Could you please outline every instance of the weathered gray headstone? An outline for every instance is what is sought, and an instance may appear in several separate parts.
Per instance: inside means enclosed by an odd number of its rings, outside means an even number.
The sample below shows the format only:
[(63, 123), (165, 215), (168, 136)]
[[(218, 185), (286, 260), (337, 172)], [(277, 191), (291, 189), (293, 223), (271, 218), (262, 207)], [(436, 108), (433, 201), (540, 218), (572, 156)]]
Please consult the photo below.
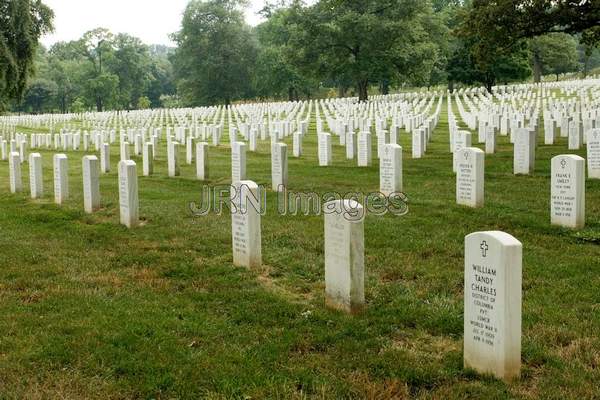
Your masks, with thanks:
[(364, 306), (365, 301), (364, 296), (364, 209), (359, 203), (353, 200), (335, 200), (325, 204), (325, 268), (326, 302), (327, 306), (350, 313), (359, 312)]
[(234, 266), (251, 267), (259, 267), (262, 263), (261, 240), (261, 210), (259, 190), (258, 185), (252, 181), (243, 180), (233, 181), (231, 194), (232, 204), (232, 240), (233, 260)]

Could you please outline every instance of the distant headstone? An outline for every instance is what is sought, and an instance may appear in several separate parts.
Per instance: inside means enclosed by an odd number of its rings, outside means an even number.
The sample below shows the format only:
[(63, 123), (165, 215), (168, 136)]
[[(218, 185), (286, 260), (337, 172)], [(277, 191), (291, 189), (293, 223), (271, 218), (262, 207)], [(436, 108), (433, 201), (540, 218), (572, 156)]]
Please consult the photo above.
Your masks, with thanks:
[(579, 125), (576, 121), (572, 121), (569, 126), (568, 149), (571, 150), (579, 150), (581, 146), (583, 139), (581, 130)]
[(471, 147), (472, 141), (472, 134), (467, 131), (457, 131), (454, 136), (453, 165), (453, 172), (457, 173), (457, 167), (459, 159), (459, 154), (461, 149), (467, 147)]
[(288, 183), (288, 168), (287, 145), (282, 143), (276, 143), (271, 146), (271, 161), (272, 183), (272, 190), (277, 191), (284, 191)]
[(402, 192), (403, 188), (402, 154), (402, 147), (396, 144), (387, 144), (382, 149), (380, 161), (380, 192), (387, 196), (389, 196), (394, 193)]
[(346, 153), (346, 159), (351, 160), (352, 160), (356, 157), (357, 149), (357, 141), (356, 134), (352, 131), (349, 130), (346, 135), (346, 141), (345, 145)]
[(364, 306), (365, 301), (364, 296), (364, 209), (359, 203), (353, 200), (335, 200), (325, 204), (325, 269), (326, 303), (329, 307), (351, 313), (359, 312)]
[(302, 156), (302, 142), (303, 136), (301, 132), (295, 132), (293, 136), (293, 156), (297, 158)]
[(458, 153), (457, 161), (456, 190), (456, 200), (457, 204), (472, 207), (482, 207), (484, 204), (484, 176), (485, 154), (481, 149), (472, 147), (467, 147), (461, 149)]
[(136, 163), (130, 159), (119, 163), (119, 193), (120, 215), (120, 223), (129, 228), (133, 228), (139, 224), (139, 208), (138, 191), (137, 170)]
[(372, 141), (370, 132), (363, 131), (358, 134), (358, 147), (357, 145), (358, 153), (357, 151), (358, 165), (360, 167), (366, 167), (371, 166), (372, 162)]
[(262, 264), (261, 241), (261, 231), (260, 198), (257, 184), (252, 181), (244, 180), (233, 182), (231, 194), (232, 203), (232, 240), (233, 260), (234, 266), (251, 267), (258, 267)]
[(53, 159), (54, 179), (54, 193), (55, 203), (60, 205), (64, 203), (69, 197), (68, 167), (68, 157), (64, 154), (55, 154)]
[(89, 155), (83, 157), (82, 165), (83, 177), (84, 205), (84, 211), (89, 214), (92, 213), (100, 208), (99, 167), (99, 159), (95, 156)]
[(552, 119), (548, 118), (546, 119), (545, 117), (544, 121), (545, 143), (547, 145), (553, 145), (556, 138), (556, 121)]
[(581, 157), (574, 155), (559, 155), (551, 159), (551, 224), (570, 228), (579, 229), (584, 227), (585, 223), (585, 160)]
[(22, 191), (22, 186), (21, 163), (21, 156), (19, 152), (11, 152), (9, 156), (9, 169), (10, 187), (11, 193), (17, 193)]
[(141, 134), (137, 134), (135, 135), (134, 146), (134, 151), (136, 156), (138, 156), (142, 154), (142, 151), (143, 139)]
[(493, 154), (496, 152), (497, 148), (497, 138), (495, 130), (493, 126), (487, 126), (486, 128), (485, 143), (485, 153), (488, 154)]
[(517, 128), (514, 137), (514, 157), (513, 162), (514, 174), (523, 174), (527, 175), (533, 173), (535, 166), (535, 151), (536, 131), (525, 128)]
[(125, 141), (121, 143), (120, 148), (120, 155), (121, 161), (130, 160), (129, 143)]
[(319, 166), (327, 166), (331, 165), (332, 160), (332, 156), (331, 135), (328, 133), (319, 133), (318, 136), (318, 152)]
[(418, 128), (413, 130), (412, 135), (412, 158), (417, 159), (424, 157), (426, 142), (425, 133), (423, 129)]
[(154, 157), (153, 153), (154, 149), (154, 146), (152, 142), (145, 142), (143, 148), (143, 176), (149, 176), (153, 175), (153, 163)]
[(257, 150), (257, 143), (258, 133), (256, 129), (251, 129), (249, 135), (249, 150), (252, 152), (256, 152)]
[(246, 151), (247, 147), (245, 143), (241, 142), (233, 142), (231, 149), (232, 152), (231, 156), (232, 176), (232, 183), (246, 180)]
[(194, 155), (195, 141), (193, 137), (189, 136), (186, 140), (186, 164), (190, 165), (193, 163)]
[(588, 135), (587, 146), (588, 175), (589, 179), (600, 179), (600, 127), (596, 129), (592, 129)]
[(103, 174), (110, 172), (110, 145), (107, 143), (102, 143), (100, 146), (100, 169)]
[(197, 179), (203, 181), (209, 178), (209, 144), (206, 142), (200, 142), (196, 144), (196, 159)]
[(175, 177), (180, 175), (179, 156), (179, 143), (173, 140), (168, 146), (167, 156), (168, 158), (168, 177)]
[(497, 378), (507, 380), (519, 377), (521, 361), (522, 256), (522, 244), (512, 236), (503, 232), (492, 231), (469, 234), (465, 239), (464, 319), (464, 366), (483, 374), (491, 374)]
[(30, 187), (31, 197), (33, 199), (37, 199), (43, 197), (43, 186), (42, 163), (42, 156), (38, 153), (31, 153), (29, 156)]

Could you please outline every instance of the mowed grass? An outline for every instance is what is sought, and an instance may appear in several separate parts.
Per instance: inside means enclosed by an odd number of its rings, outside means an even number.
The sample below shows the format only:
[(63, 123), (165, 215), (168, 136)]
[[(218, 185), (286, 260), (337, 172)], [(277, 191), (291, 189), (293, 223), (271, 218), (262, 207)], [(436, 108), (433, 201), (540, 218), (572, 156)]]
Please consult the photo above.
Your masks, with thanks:
[[(323, 216), (277, 216), (277, 196), (268, 192), (268, 214), (262, 218), (263, 267), (251, 270), (232, 267), (230, 214), (192, 217), (188, 203), (199, 201), (203, 183), (195, 180), (195, 167), (183, 164), (179, 178), (167, 178), (165, 140), (160, 143), (154, 177), (139, 177), (141, 226), (131, 231), (119, 225), (117, 174), (118, 145), (112, 145), (112, 172), (101, 177), (102, 210), (90, 216), (83, 213), (81, 165), (82, 152), (69, 152), (71, 198), (65, 206), (53, 205), (52, 152), (42, 151), (46, 195), (41, 201), (28, 199), (28, 165), (23, 163), (24, 193), (9, 194), (8, 162), (0, 164), (0, 399), (40, 398), (240, 398), (421, 398), (425, 399), (494, 398), (598, 398), (600, 390), (600, 181), (586, 180), (587, 226), (580, 232), (553, 227), (549, 224), (550, 160), (553, 155), (578, 152), (566, 151), (566, 137), (553, 146), (543, 146), (543, 132), (539, 133), (535, 175), (512, 175), (512, 145), (501, 136), (498, 154), (486, 156), (485, 208), (471, 209), (455, 205), (455, 181), (449, 152), (446, 107), (444, 102), (441, 120), (424, 159), (411, 160), (411, 137), (403, 130), (400, 141), (404, 149), (404, 189), (410, 201), (408, 216), (367, 216), (365, 223), (366, 309), (361, 315), (349, 316), (324, 308)], [(523, 242), (523, 377), (509, 384), (462, 369), (464, 235), (481, 230), (504, 230)], [(289, 190), (299, 191), (368, 193), (379, 189), (379, 171), (376, 156), (371, 168), (360, 168), (348, 161), (334, 136), (334, 166), (318, 168), (314, 116), (302, 159), (291, 158), (291, 138), (286, 140), (289, 146)], [(230, 184), (230, 151), (227, 144), (210, 150), (210, 185)], [(248, 178), (270, 188), (270, 157), (267, 143), (262, 143), (257, 153), (248, 153)], [(141, 159), (135, 158), (141, 176)]]

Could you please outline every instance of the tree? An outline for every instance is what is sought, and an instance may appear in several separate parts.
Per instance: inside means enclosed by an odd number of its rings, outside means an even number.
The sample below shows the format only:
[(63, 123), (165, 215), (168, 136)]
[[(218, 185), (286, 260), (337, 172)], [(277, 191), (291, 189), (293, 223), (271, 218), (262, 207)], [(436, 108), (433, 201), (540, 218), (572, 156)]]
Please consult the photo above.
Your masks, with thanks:
[[(491, 92), (493, 86), (499, 82), (505, 84), (512, 81), (519, 81), (525, 79), (531, 75), (531, 69), (529, 64), (530, 54), (527, 40), (521, 39), (517, 40), (509, 47), (498, 46), (493, 35), (482, 35), (471, 29), (471, 24), (478, 21), (471, 21), (474, 15), (473, 8), (479, 4), (479, 0), (474, 0), (473, 5), (467, 3), (456, 15), (457, 23), (454, 33), (460, 39), (455, 49), (456, 53), (451, 58), (451, 62), (449, 67), (452, 71), (450, 79), (468, 83), (481, 83)], [(498, 4), (507, 0), (499, 0)]]
[(84, 55), (92, 65), (92, 69), (88, 71), (89, 78), (86, 87), (88, 98), (93, 98), (98, 112), (102, 112), (109, 97), (113, 102), (116, 98), (116, 90), (119, 84), (117, 75), (104, 71), (106, 59), (113, 55), (114, 47), (114, 37), (112, 33), (106, 29), (102, 28), (97, 28), (84, 34), (80, 42), (81, 49)]
[(308, 96), (312, 89), (318, 85), (309, 76), (303, 74), (295, 63), (292, 55), (293, 49), (290, 45), (290, 39), (296, 28), (290, 19), (293, 11), (290, 7), (275, 8), (266, 6), (261, 13), (268, 19), (256, 28), (257, 37), (260, 45), (255, 73), (255, 83), (257, 94), (264, 98), (273, 97), (286, 98), (291, 101), (298, 100), (300, 92)]
[(119, 78), (118, 91), (118, 107), (124, 109), (130, 109), (136, 106), (140, 97), (143, 96), (150, 83), (151, 78), (150, 71), (150, 59), (148, 47), (140, 41), (142, 40), (126, 34), (117, 34), (113, 41), (114, 50), (110, 58), (109, 65), (109, 70)]
[(229, 105), (235, 99), (249, 98), (252, 94), (252, 73), (256, 59), (256, 44), (250, 29), (244, 21), (244, 16), (240, 7), (245, 3), (240, 0), (211, 0), (205, 1), (191, 0), (184, 13), (181, 30), (172, 37), (178, 45), (172, 57), (179, 94), (186, 103), (192, 105), (203, 105), (223, 103)]
[(138, 98), (137, 108), (141, 110), (149, 109), (150, 108), (152, 104), (149, 98), (145, 96)]
[(58, 88), (55, 82), (43, 79), (34, 79), (29, 86), (24, 97), (23, 108), (28, 111), (35, 113), (41, 113), (49, 110), (54, 102), (58, 91)]
[(27, 86), (28, 79), (33, 73), (34, 59), (38, 45), (39, 38), (44, 34), (52, 30), (53, 11), (39, 0), (0, 0), (0, 110), (5, 109), (10, 101), (21, 99)]
[(541, 82), (541, 74), (555, 74), (558, 78), (560, 74), (577, 71), (579, 67), (577, 48), (577, 42), (573, 36), (561, 33), (553, 33), (534, 38), (530, 42), (530, 46), (532, 54), (534, 77), (534, 82)]
[(464, 21), (461, 30), (465, 36), (478, 37), (480, 40), (475, 50), (478, 58), (498, 50), (505, 51), (514, 46), (518, 46), (522, 39), (535, 37), (554, 32), (561, 32), (573, 34), (592, 29), (594, 38), (600, 36), (600, 1), (594, 0), (575, 1), (571, 0), (474, 0)]
[(427, 76), (427, 69), (431, 67), (435, 58), (436, 48), (429, 38), (422, 21), (431, 10), (429, 2), (418, 0), (373, 0), (369, 1), (353, 0), (321, 0), (310, 7), (295, 6), (299, 29), (293, 37), (294, 52), (299, 59), (298, 65), (305, 64), (305, 70), (316, 71), (318, 75), (334, 80), (341, 76), (349, 79), (355, 84), (360, 101), (367, 101), (369, 84), (392, 79), (415, 79), (420, 72)]

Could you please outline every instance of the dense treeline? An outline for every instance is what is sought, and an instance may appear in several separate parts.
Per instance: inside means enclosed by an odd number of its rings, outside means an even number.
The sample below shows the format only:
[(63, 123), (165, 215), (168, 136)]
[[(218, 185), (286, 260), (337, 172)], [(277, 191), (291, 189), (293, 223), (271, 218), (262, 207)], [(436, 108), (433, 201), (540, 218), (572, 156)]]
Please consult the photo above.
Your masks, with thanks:
[(35, 113), (51, 111), (76, 112), (92, 109), (99, 111), (110, 109), (124, 110), (140, 108), (161, 107), (166, 96), (173, 95), (175, 91), (172, 67), (168, 59), (169, 49), (158, 46), (147, 46), (138, 39), (126, 34), (115, 35), (104, 29), (96, 29), (85, 34), (80, 40), (68, 42), (60, 42), (47, 49), (40, 47), (37, 52), (35, 62), (36, 75), (29, 83), (29, 87), (17, 109)]
[[(501, 0), (494, 2), (479, 0), (318, 0), (309, 6), (300, 0), (280, 0), (263, 8), (264, 22), (256, 27), (247, 26), (244, 16), (245, 0), (191, 0), (184, 13), (180, 31), (173, 34), (174, 48), (147, 45), (127, 34), (115, 34), (100, 28), (88, 32), (78, 41), (56, 43), (49, 50), (37, 46), (37, 37), (51, 27), (52, 12), (38, 0), (0, 0), (7, 13), (0, 25), (5, 38), (13, 36), (7, 33), (25, 13), (36, 26), (22, 40), (27, 49), (22, 66), (5, 71), (0, 66), (0, 83), (12, 82), (11, 90), (0, 91), (0, 106), (8, 104), (8, 99), (14, 99), (11, 109), (30, 112), (77, 112), (85, 110), (124, 110), (141, 108), (210, 105), (257, 99), (297, 99), (329, 95), (352, 95), (364, 100), (375, 90), (383, 94), (406, 87), (428, 87), (446, 85), (451, 89), (460, 84), (490, 86), (528, 79), (558, 79), (561, 74), (578, 72), (584, 75), (600, 66), (599, 35), (600, 11), (596, 2), (529, 1)], [(10, 60), (12, 52), (0, 41), (0, 56)], [(4, 78), (15, 71), (22, 71), (17, 81)]]

